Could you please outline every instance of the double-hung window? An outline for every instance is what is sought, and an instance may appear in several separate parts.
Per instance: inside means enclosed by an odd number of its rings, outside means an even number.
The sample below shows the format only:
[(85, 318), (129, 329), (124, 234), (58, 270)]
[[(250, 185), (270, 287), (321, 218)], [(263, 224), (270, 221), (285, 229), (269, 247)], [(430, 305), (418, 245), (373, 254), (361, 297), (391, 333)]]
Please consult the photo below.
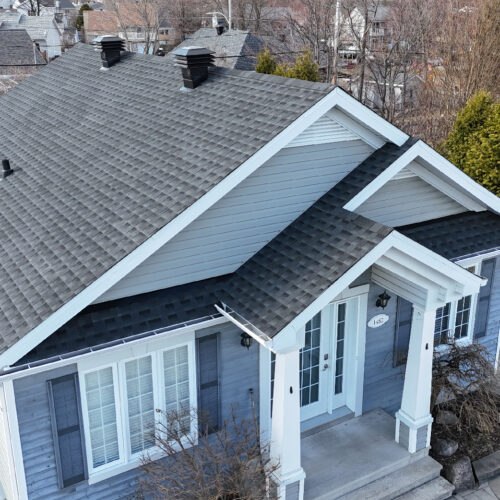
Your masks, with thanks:
[[(436, 310), (436, 315), (434, 335), (434, 342), (435, 346), (443, 345), (453, 341), (462, 342), (468, 342), (472, 340), (472, 336), (474, 325), (474, 321), (477, 298), (477, 294), (463, 297), (456, 301), (450, 302), (444, 306)], [(470, 271), (477, 274), (480, 266), (479, 263), (466, 268)]]
[(80, 384), (89, 476), (97, 478), (105, 471), (117, 473), (139, 465), (141, 459), (145, 454), (153, 456), (159, 453), (156, 443), (160, 423), (168, 427), (169, 418), (162, 418), (172, 412), (181, 412), (180, 431), (184, 434), (195, 434), (196, 424), (191, 417), (196, 406), (196, 373), (194, 361), (194, 333), (193, 339), (180, 344), (163, 346), (157, 344), (137, 346), (106, 355), (96, 356), (95, 360), (88, 359), (79, 364)]

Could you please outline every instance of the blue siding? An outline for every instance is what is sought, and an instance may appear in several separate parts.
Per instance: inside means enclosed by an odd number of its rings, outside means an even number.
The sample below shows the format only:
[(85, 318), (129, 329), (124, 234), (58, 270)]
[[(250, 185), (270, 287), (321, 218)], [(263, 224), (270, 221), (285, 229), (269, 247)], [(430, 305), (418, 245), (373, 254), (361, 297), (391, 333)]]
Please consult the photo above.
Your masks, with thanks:
[[(391, 414), (399, 409), (403, 389), (405, 365), (393, 368), (392, 357), (395, 327), (397, 296), (393, 296), (384, 312), (389, 315), (389, 321), (381, 327), (375, 329), (367, 328), (366, 341), (365, 373), (363, 403), (363, 413), (375, 408), (381, 408)], [(496, 263), (492, 294), (490, 300), (490, 309), (486, 336), (480, 339), (480, 343), (486, 346), (493, 359), (496, 357), (500, 325), (500, 256)], [(368, 300), (368, 319), (381, 312), (380, 308), (375, 307), (376, 298), (384, 290), (380, 287), (371, 283)]]
[[(393, 415), (400, 407), (404, 378), (405, 365), (393, 368), (393, 350), (396, 321), (396, 313), (397, 297), (389, 292), (391, 299), (383, 312), (389, 316), (388, 322), (377, 328), (371, 328), (367, 327), (366, 336), (365, 367), (364, 380), (363, 413), (376, 408), (381, 408)], [(375, 307), (377, 296), (384, 290), (377, 285), (371, 284), (368, 297), (368, 320), (374, 316), (381, 313), (382, 309)]]
[(256, 415), (259, 416), (259, 378), (258, 361), (259, 351), (257, 342), (253, 341), (249, 351), (240, 345), (241, 331), (232, 324), (227, 323), (219, 326), (204, 329), (197, 332), (196, 338), (219, 332), (221, 336), (220, 341), (220, 391), (221, 405), (220, 403), (222, 421), (230, 419), (233, 411), (238, 418), (247, 418), (252, 417), (252, 407), (250, 393), (250, 389), (253, 389)]
[[(110, 500), (128, 498), (134, 493), (136, 485), (137, 468), (89, 486), (86, 481), (62, 490), (58, 489), (55, 457), (46, 380), (76, 372), (76, 365), (72, 365), (16, 380), (14, 386), (28, 492), (29, 499), (48, 499), (55, 500), (66, 498), (77, 500), (86, 498)], [(221, 406), (223, 419), (230, 417), (233, 406), (237, 417), (250, 417), (252, 413), (249, 389), (254, 388), (255, 401), (258, 406), (258, 348), (255, 341), (249, 351), (240, 345), (240, 331), (232, 325), (225, 324), (217, 327), (201, 330), (196, 337), (221, 331)]]
[(494, 277), (492, 287), (493, 285), (490, 301), (490, 307), (486, 332), (486, 335), (478, 340), (482, 344), (486, 346), (494, 361), (497, 351), (500, 323), (500, 257), (497, 257), (496, 261)]

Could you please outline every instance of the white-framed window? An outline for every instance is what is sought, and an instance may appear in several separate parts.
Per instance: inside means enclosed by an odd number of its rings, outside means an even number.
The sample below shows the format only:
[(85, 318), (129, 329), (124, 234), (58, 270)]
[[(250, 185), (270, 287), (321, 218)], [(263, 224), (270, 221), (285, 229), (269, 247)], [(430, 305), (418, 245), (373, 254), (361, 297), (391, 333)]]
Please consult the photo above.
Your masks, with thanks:
[[(439, 346), (444, 345), (450, 342), (456, 342), (467, 343), (472, 342), (477, 299), (477, 294), (462, 297), (458, 300), (447, 303), (446, 305), (436, 310), (436, 315), (434, 335), (434, 342), (435, 346)], [(480, 261), (472, 265), (467, 266), (467, 270), (476, 274), (480, 271)]]
[(143, 345), (109, 355), (102, 354), (79, 364), (80, 388), (89, 477), (89, 482), (96, 482), (139, 465), (145, 454), (154, 458), (161, 456), (156, 442), (160, 422), (169, 427), (164, 415), (174, 411), (186, 412), (185, 421), (181, 422), (183, 433), (196, 435), (196, 424), (191, 417), (197, 405), (194, 333), (188, 341), (174, 343), (170, 341), (166, 346), (156, 343)]

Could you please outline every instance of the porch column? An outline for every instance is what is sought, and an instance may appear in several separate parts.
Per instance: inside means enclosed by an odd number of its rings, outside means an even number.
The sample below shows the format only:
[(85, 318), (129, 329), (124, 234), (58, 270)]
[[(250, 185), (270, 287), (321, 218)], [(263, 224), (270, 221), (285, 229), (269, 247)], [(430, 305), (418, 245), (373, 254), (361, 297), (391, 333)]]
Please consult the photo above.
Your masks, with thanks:
[(273, 405), (270, 452), (272, 461), (280, 466), (276, 473), (279, 484), (278, 491), (280, 500), (303, 500), (305, 473), (301, 466), (300, 402), (299, 367), (299, 348), (289, 352), (276, 352)]
[(396, 441), (413, 453), (430, 445), (430, 434), (432, 422), (430, 411), (430, 405), (432, 378), (433, 348), (436, 309), (425, 310), (414, 305), (407, 362), (401, 406), (400, 410), (396, 414)]

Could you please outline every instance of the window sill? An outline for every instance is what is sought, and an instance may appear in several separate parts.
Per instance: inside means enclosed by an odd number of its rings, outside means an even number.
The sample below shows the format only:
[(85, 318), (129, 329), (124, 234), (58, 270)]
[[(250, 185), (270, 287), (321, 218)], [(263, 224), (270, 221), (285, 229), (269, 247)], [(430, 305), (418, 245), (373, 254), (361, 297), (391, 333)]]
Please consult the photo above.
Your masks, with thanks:
[[(449, 351), (450, 345), (451, 344), (441, 344), (439, 345), (434, 347), (434, 352), (439, 354), (443, 354)], [(455, 344), (460, 345), (458, 346), (463, 346), (472, 344), (473, 340), (471, 337), (466, 337), (459, 339), (455, 340)]]
[(152, 460), (156, 460), (161, 458), (165, 455), (161, 450), (152, 448), (147, 455), (132, 457), (128, 462), (124, 463), (122, 462), (114, 466), (111, 466), (103, 470), (97, 471), (90, 474), (88, 480), (89, 485), (95, 484), (120, 474), (139, 467), (143, 465), (143, 458), (149, 457)]

